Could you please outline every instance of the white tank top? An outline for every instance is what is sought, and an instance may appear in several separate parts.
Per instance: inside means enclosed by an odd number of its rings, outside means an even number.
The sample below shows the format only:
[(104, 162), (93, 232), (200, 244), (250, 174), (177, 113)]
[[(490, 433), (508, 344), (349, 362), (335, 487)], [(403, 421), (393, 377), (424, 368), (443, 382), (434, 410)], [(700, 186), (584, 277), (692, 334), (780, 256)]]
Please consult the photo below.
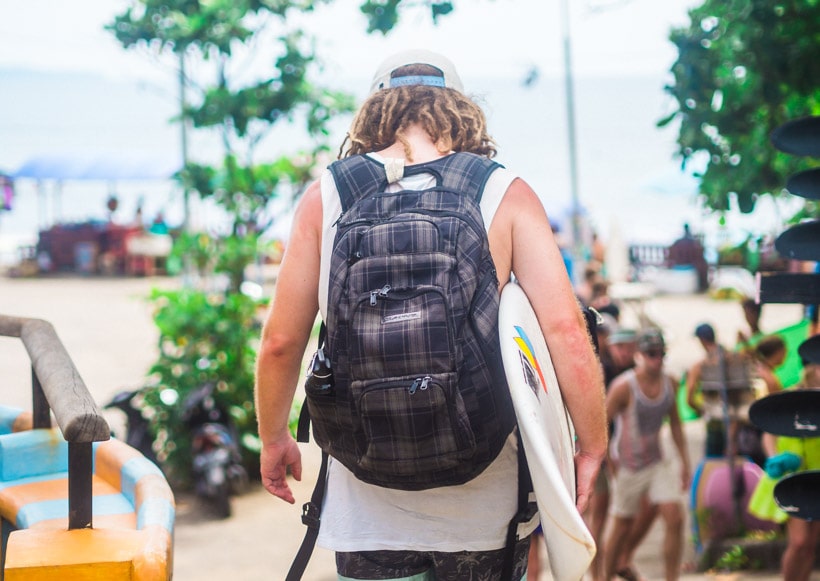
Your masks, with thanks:
[[(343, 552), (381, 550), (438, 551), (444, 552), (497, 550), (504, 547), (508, 525), (517, 509), (517, 458), (516, 439), (513, 433), (499, 455), (483, 473), (464, 485), (437, 488), (424, 491), (404, 491), (385, 488), (362, 482), (340, 463), (330, 459), (327, 490), (322, 511), (318, 545), (326, 549)], [(326, 169), (321, 178), (323, 213), (322, 253), (319, 290), (319, 301), (322, 317), (326, 319), (330, 255), (335, 233), (333, 225), (341, 213), (339, 196), (330, 172)], [(505, 169), (498, 169), (489, 177), (481, 203), (482, 213), (487, 230), (507, 189), (516, 176)], [(420, 190), (435, 185), (434, 177), (427, 175), (418, 175), (400, 179), (389, 187), (390, 192), (408, 189)], [(521, 536), (530, 534), (537, 524), (536, 520), (518, 529)], [(378, 155), (370, 154), (373, 159), (384, 162)]]
[(662, 455), (660, 440), (660, 433), (664, 420), (669, 414), (672, 408), (674, 395), (674, 388), (667, 375), (661, 377), (661, 392), (654, 398), (650, 398), (641, 391), (634, 368), (625, 373), (629, 383), (631, 394), (630, 402), (626, 410), (615, 419), (615, 434), (612, 444), (615, 456), (623, 466), (632, 471), (640, 470), (661, 461)]

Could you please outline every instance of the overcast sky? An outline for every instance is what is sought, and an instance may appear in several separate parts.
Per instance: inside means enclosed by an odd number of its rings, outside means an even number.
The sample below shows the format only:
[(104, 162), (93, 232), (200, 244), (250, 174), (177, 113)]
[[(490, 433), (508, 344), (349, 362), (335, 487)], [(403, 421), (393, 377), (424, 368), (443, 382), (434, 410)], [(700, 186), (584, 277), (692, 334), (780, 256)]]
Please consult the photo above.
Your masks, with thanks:
[[(318, 51), (328, 65), (327, 72), (367, 78), (382, 56), (403, 48), (425, 46), (449, 55), (465, 77), (489, 73), (524, 76), (533, 66), (548, 76), (563, 73), (561, 0), (456, 0), (456, 12), (432, 26), (424, 8), (406, 9), (400, 26), (390, 36), (366, 35), (364, 19), (358, 10), (359, 0), (337, 0), (307, 16), (295, 15), (291, 21), (297, 25), (303, 22), (318, 33)], [(155, 77), (161, 68), (144, 54), (124, 51), (103, 27), (129, 4), (122, 0), (83, 0), (79, 3), (56, 0), (27, 0), (0, 2), (0, 68), (95, 72), (114, 77)], [(570, 33), (574, 71), (578, 76), (602, 75), (663, 74), (675, 58), (674, 48), (668, 40), (670, 26), (685, 24), (687, 8), (700, 3), (693, 0), (570, 0)]]

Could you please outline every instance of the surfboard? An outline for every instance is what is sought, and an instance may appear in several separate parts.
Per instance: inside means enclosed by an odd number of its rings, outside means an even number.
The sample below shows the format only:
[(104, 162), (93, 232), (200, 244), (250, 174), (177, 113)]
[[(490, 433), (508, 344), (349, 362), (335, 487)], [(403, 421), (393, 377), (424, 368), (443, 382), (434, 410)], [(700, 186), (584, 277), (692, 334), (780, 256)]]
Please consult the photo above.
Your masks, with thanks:
[(820, 157), (820, 141), (817, 137), (820, 132), (820, 116), (809, 116), (789, 121), (777, 127), (771, 134), (770, 139), (774, 146), (781, 151), (802, 156)]
[(781, 255), (792, 259), (813, 261), (820, 260), (820, 220), (814, 220), (801, 223), (791, 227), (780, 234), (775, 241), (775, 248)]
[(791, 194), (809, 199), (816, 200), (820, 199), (820, 168), (815, 168), (802, 171), (789, 177), (786, 184), (787, 189)]
[(769, 395), (757, 400), (750, 406), (749, 413), (750, 421), (763, 431), (777, 435), (795, 437), (820, 437), (820, 388), (789, 390)]
[(547, 345), (530, 302), (521, 288), (516, 283), (508, 283), (502, 292), (499, 314), (499, 328), (502, 358), (534, 489), (553, 578), (557, 581), (577, 581), (582, 578), (596, 552), (595, 543), (575, 505), (574, 429), (563, 400)]
[(820, 496), (816, 493), (820, 488), (820, 471), (811, 470), (799, 472), (782, 478), (774, 487), (774, 497), (778, 505), (792, 517), (808, 520), (815, 520), (820, 518)]

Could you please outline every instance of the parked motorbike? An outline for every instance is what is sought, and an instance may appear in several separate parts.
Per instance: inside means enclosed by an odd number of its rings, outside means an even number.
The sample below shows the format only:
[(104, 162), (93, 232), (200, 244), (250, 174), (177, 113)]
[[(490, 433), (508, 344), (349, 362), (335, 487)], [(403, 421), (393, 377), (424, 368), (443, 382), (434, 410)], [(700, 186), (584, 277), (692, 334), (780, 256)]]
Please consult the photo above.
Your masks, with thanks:
[(149, 429), (149, 422), (143, 417), (139, 401), (141, 394), (141, 390), (127, 390), (117, 393), (103, 408), (108, 409), (119, 409), (126, 415), (126, 431), (125, 442), (145, 455), (149, 459), (157, 465), (158, 461), (153, 448), (153, 436)]
[(242, 464), (236, 429), (227, 411), (218, 405), (213, 395), (215, 383), (207, 383), (189, 393), (182, 405), (182, 419), (191, 431), (192, 441), (192, 471), (197, 495), (204, 501), (211, 506), (216, 514), (224, 519), (231, 515), (230, 497), (241, 492), (247, 486), (248, 476)]
[[(192, 475), (196, 494), (209, 506), (218, 517), (227, 518), (231, 513), (230, 497), (243, 491), (247, 485), (248, 479), (247, 472), (242, 464), (236, 429), (227, 411), (218, 405), (213, 395), (215, 384), (207, 383), (189, 393), (181, 405), (181, 418), (191, 434)], [(119, 392), (104, 408), (109, 409), (119, 409), (126, 414), (126, 443), (143, 453), (146, 457), (158, 464), (148, 420), (142, 415), (140, 402), (141, 390)], [(163, 398), (163, 403), (170, 405), (176, 402), (168, 398)]]

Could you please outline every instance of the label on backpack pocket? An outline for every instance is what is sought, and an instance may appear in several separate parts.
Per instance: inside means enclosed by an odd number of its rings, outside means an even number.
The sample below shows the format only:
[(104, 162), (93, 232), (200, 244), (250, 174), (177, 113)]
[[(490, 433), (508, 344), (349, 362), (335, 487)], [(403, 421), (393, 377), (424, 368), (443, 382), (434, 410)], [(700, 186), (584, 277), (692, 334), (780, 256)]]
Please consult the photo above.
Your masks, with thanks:
[(463, 401), (457, 387), (457, 373), (441, 374), (367, 381), (353, 381), (350, 386), (355, 408), (357, 442), (361, 444), (359, 464), (362, 469), (398, 476), (431, 473), (456, 467), (474, 452), (475, 440)]
[(396, 322), (400, 322), (419, 319), (421, 318), (421, 312), (419, 311), (409, 313), (404, 313), (393, 315), (386, 316), (382, 318), (382, 323), (387, 324)]

